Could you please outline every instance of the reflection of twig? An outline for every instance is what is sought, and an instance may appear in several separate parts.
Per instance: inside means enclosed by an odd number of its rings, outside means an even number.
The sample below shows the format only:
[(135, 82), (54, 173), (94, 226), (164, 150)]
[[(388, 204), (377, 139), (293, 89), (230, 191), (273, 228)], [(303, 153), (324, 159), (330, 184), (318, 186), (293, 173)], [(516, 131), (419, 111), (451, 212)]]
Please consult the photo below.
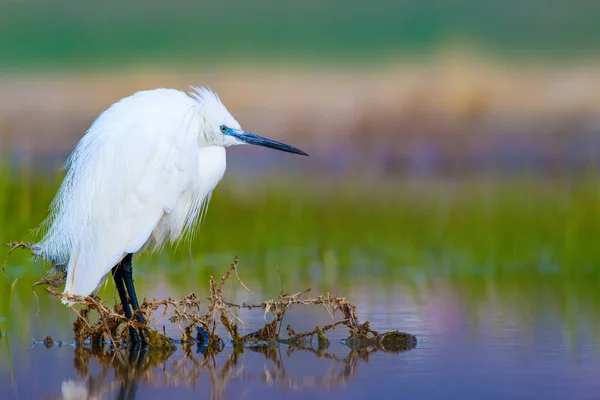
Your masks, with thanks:
[[(74, 351), (74, 359), (73, 364), (81, 381), (77, 385), (89, 396), (104, 397), (108, 392), (118, 392), (121, 398), (132, 398), (138, 383), (142, 382), (156, 386), (195, 388), (199, 384), (202, 374), (206, 374), (210, 383), (210, 399), (225, 399), (226, 389), (231, 381), (236, 380), (262, 382), (268, 385), (286, 389), (331, 388), (344, 385), (356, 376), (357, 368), (360, 362), (368, 362), (370, 354), (379, 351), (377, 347), (364, 347), (351, 349), (346, 356), (339, 356), (320, 348), (316, 349), (310, 346), (289, 346), (287, 350), (288, 362), (293, 362), (293, 354), (300, 351), (312, 354), (317, 358), (333, 362), (325, 373), (318, 376), (303, 376), (292, 373), (286, 367), (280, 351), (282, 346), (233, 347), (225, 360), (218, 361), (213, 352), (195, 354), (191, 345), (182, 344), (182, 357), (169, 361), (177, 353), (153, 351), (146, 353), (135, 347), (125, 350), (102, 346), (78, 346)], [(245, 367), (243, 355), (247, 349), (263, 356), (265, 364), (261, 366)], [(103, 368), (94, 376), (89, 364), (92, 360), (98, 363)], [(76, 383), (63, 384), (63, 390), (73, 387)], [(115, 378), (113, 382), (107, 380), (112, 374)]]

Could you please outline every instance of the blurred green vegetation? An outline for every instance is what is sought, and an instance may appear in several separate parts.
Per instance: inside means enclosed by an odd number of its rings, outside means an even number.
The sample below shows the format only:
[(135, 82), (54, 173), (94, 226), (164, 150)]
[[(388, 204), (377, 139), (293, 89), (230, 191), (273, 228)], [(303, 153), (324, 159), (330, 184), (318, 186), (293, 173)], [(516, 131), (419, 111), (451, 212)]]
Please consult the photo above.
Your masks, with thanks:
[[(306, 179), (287, 180), (273, 175), (250, 190), (238, 190), (235, 177), (226, 178), (215, 192), (205, 221), (193, 241), (151, 256), (145, 255), (135, 260), (139, 289), (142, 294), (163, 278), (175, 297), (194, 291), (200, 293), (206, 290), (209, 275), (220, 276), (236, 254), (240, 256), (241, 275), (246, 282), (274, 296), (282, 286), (290, 291), (311, 286), (318, 292), (331, 290), (351, 297), (351, 289), (366, 284), (384, 291), (414, 290), (415, 295), (425, 287), (435, 290), (436, 282), (445, 282), (455, 286), (467, 304), (477, 304), (494, 299), (518, 311), (523, 317), (558, 310), (564, 317), (578, 320), (581, 315), (599, 312), (600, 250), (596, 243), (600, 233), (600, 183), (596, 176), (552, 179), (528, 178), (516, 179), (472, 178), (423, 181), (398, 180), (367, 187), (357, 185), (354, 179), (342, 179), (322, 186), (309, 184)], [(60, 182), (60, 176), (48, 177), (25, 170), (13, 171), (4, 166), (0, 183), (0, 242), (34, 240), (31, 229), (39, 225)], [(25, 251), (17, 251), (10, 259), (0, 285), (0, 316), (13, 315), (17, 312), (31, 313), (35, 298), (30, 290), (31, 284), (44, 273), (46, 266), (41, 262), (31, 261)], [(41, 296), (42, 319), (55, 318), (58, 302)], [(18, 277), (13, 309), (9, 310), (10, 285)], [(102, 290), (101, 295), (115, 295), (110, 285)], [(59, 307), (63, 319), (71, 314)]]
[[(225, 179), (214, 192), (207, 217), (191, 242), (184, 241), (174, 250), (163, 252), (155, 261), (182, 263), (184, 269), (191, 260), (213, 267), (221, 267), (236, 254), (268, 272), (273, 265), (284, 263), (289, 266), (281, 269), (296, 269), (315, 260), (332, 262), (346, 268), (359, 268), (366, 260), (390, 272), (413, 265), (420, 269), (433, 264), (436, 273), (493, 273), (511, 269), (583, 274), (595, 271), (595, 265), (600, 259), (600, 249), (595, 244), (600, 232), (600, 185), (594, 175), (587, 178), (543, 178), (504, 179), (471, 178), (423, 181), (418, 183), (400, 180), (378, 184), (376, 189), (368, 189), (351, 179), (342, 179), (328, 184), (311, 186), (307, 178), (290, 181), (274, 175), (250, 189), (238, 190), (235, 176)], [(0, 183), (0, 241), (34, 241), (33, 231), (45, 218), (50, 203), (60, 183), (61, 177), (36, 174), (25, 168), (13, 171), (4, 166)], [(10, 263), (19, 264), (24, 260), (17, 255)]]
[(523, 57), (564, 57), (597, 55), (600, 42), (600, 2), (571, 3), (558, 0), (486, 2), (475, 0), (440, 1), (394, 0), (367, 1), (312, 0), (301, 2), (278, 2), (273, 0), (204, 2), (174, 1), (169, 2), (107, 1), (96, 3), (59, 0), (41, 3), (23, 2), (3, 2), (0, 6), (0, 67), (69, 67), (92, 66), (99, 67), (127, 63), (139, 64), (150, 61), (180, 66), (182, 62), (215, 64), (241, 58), (255, 59), (334, 60), (340, 58), (366, 63), (379, 63), (385, 58), (414, 54), (428, 54), (450, 43), (461, 42), (489, 51)]

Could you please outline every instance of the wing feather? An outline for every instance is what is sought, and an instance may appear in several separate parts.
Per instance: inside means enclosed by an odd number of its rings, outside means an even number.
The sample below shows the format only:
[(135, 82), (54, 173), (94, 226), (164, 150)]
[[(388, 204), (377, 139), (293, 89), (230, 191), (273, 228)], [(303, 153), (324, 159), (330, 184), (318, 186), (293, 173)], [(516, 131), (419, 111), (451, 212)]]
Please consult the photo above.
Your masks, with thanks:
[(184, 191), (198, 179), (197, 175), (199, 122), (194, 107), (197, 103), (182, 92), (171, 90), (159, 90), (148, 92), (141, 92), (115, 104), (98, 118), (77, 146), (68, 163), (69, 170), (54, 205), (56, 215), (48, 233), (39, 246), (51, 255), (53, 249), (57, 259), (66, 257), (51, 246), (58, 248), (67, 241), (69, 257), (65, 293), (88, 295), (94, 291), (113, 267), (128, 253), (135, 253), (147, 243), (162, 217), (175, 209)]

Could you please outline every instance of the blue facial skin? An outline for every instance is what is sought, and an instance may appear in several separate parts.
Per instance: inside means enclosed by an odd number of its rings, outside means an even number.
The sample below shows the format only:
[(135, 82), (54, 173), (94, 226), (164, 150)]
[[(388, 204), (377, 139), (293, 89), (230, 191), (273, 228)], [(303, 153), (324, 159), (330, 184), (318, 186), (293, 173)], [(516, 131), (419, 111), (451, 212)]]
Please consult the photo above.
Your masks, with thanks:
[(248, 144), (256, 145), (290, 153), (308, 156), (308, 154), (303, 151), (289, 145), (269, 139), (259, 136), (240, 130), (233, 129), (223, 125), (220, 128), (222, 133), (236, 138), (241, 141)]

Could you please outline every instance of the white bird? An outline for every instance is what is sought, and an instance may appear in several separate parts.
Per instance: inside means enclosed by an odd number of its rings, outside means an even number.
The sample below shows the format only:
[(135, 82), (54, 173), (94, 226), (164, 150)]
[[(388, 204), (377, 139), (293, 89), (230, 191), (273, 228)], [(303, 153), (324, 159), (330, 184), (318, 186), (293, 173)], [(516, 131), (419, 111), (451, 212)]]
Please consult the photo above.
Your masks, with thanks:
[[(297, 154), (308, 155), (302, 151), (288, 145), (245, 132), (223, 104), (215, 93), (206, 88), (194, 88), (190, 95), (176, 89), (158, 89), (138, 92), (115, 103), (97, 118), (79, 142), (65, 164), (66, 175), (58, 192), (52, 203), (50, 215), (42, 225), (47, 231), (41, 241), (32, 247), (36, 255), (50, 261), (57, 268), (67, 272), (64, 294), (86, 296), (96, 291), (111, 271), (127, 317), (132, 318), (125, 289), (129, 294), (134, 312), (139, 307), (132, 279), (131, 255), (147, 249), (158, 250), (167, 242), (174, 242), (193, 229), (208, 205), (212, 191), (223, 177), (226, 167), (226, 147), (242, 144), (252, 144)], [(138, 341), (135, 330), (131, 330), (132, 340)], [(138, 320), (142, 321), (141, 313), (137, 313)]]

